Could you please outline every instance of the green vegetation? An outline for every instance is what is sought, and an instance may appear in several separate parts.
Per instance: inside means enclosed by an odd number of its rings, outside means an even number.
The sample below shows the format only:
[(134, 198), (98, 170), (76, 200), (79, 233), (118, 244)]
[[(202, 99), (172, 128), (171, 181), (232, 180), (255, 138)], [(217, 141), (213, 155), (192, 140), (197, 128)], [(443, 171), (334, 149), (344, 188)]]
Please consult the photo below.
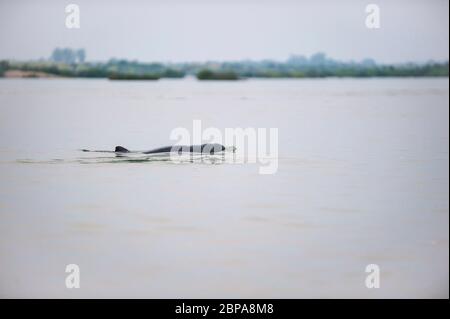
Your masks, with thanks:
[(85, 62), (86, 54), (84, 49), (73, 50), (68, 48), (62, 49), (58, 48), (53, 51), (51, 57), (47, 60), (31, 61), (27, 62), (11, 61), (2, 61), (0, 64), (0, 76), (4, 75), (4, 72), (8, 70), (15, 70), (29, 72), (38, 72), (51, 75), (63, 77), (86, 78), (104, 78), (126, 80), (156, 80), (160, 78), (181, 78), (185, 76), (185, 72), (179, 68), (167, 66), (160, 63), (140, 63), (136, 61), (132, 61), (112, 59), (105, 63), (101, 63)]
[(141, 75), (137, 74), (114, 73), (113, 73), (111, 74), (110, 74), (108, 78), (111, 80), (158, 80), (160, 77), (158, 75), (146, 74)]
[(9, 63), (6, 61), (0, 61), (0, 77), (2, 77), (3, 76), (5, 71), (9, 69)]
[(142, 63), (135, 61), (112, 59), (107, 62), (85, 62), (86, 54), (83, 49), (76, 50), (66, 49), (55, 49), (50, 58), (46, 60), (24, 62), (14, 61), (0, 61), (0, 76), (4, 76), (6, 71), (11, 70), (26, 71), (28, 76), (34, 76), (50, 75), (64, 77), (103, 78), (126, 80), (156, 80), (160, 78), (181, 78), (187, 75), (195, 76), (200, 80), (236, 80), (244, 78), (312, 78), (337, 77), (449, 77), (449, 62), (430, 62), (421, 64), (413, 63), (390, 65), (378, 64), (369, 58), (360, 62), (344, 62), (333, 60), (322, 53), (318, 53), (308, 58), (303, 56), (293, 56), (283, 62), (269, 60), (257, 61), (186, 63), (165, 64), (159, 63)]
[(287, 70), (266, 69), (245, 71), (240, 74), (244, 77), (267, 78), (314, 78), (337, 77), (353, 77), (357, 78), (378, 77), (448, 77), (449, 73), (449, 67), (448, 63), (432, 63), (434, 64), (418, 65), (380, 66), (365, 67), (357, 66), (347, 66), (345, 65), (331, 68), (323, 67), (305, 67), (297, 69)]
[(12, 61), (6, 64), (6, 67), (0, 66), (0, 74), (7, 70), (15, 70), (37, 72), (63, 77), (84, 78), (104, 78), (128, 80), (156, 80), (160, 78), (180, 78), (185, 76), (185, 72), (167, 67), (163, 65), (154, 63), (146, 64), (135, 62), (130, 62), (122, 60), (113, 62), (113, 60), (106, 63), (80, 63), (70, 64), (47, 61), (22, 62)]
[(231, 71), (212, 71), (208, 69), (206, 69), (199, 71), (196, 76), (200, 80), (238, 80), (239, 78), (237, 74), (235, 72)]

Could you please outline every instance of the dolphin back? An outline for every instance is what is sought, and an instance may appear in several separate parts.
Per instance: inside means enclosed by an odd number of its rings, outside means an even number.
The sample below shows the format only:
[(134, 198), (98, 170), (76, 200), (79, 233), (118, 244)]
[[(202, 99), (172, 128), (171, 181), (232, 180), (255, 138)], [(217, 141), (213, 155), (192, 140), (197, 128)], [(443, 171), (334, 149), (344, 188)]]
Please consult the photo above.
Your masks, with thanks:
[(220, 144), (204, 144), (200, 145), (190, 145), (192, 146), (184, 145), (178, 145), (163, 147), (143, 152), (144, 154), (167, 153), (203, 153), (212, 154), (224, 151), (225, 147)]
[[(227, 149), (223, 145), (215, 143), (211, 144), (193, 145), (190, 146), (186, 145), (178, 145), (162, 147), (142, 152), (140, 153), (146, 154), (169, 153), (198, 153), (213, 154), (225, 151)], [(116, 146), (114, 152), (117, 153), (131, 153), (131, 151), (126, 148), (122, 146)]]

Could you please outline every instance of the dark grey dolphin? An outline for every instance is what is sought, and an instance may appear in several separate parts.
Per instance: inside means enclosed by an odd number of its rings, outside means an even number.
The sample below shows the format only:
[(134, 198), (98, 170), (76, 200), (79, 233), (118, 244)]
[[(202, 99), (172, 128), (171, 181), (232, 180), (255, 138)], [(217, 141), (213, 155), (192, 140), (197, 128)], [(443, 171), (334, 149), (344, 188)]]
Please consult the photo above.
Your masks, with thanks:
[[(170, 153), (201, 153), (212, 154), (222, 152), (226, 150), (224, 146), (220, 144), (204, 144), (200, 145), (193, 145), (189, 146), (185, 145), (180, 145), (168, 146), (155, 149), (147, 151), (141, 152), (139, 153), (147, 154)], [(116, 146), (115, 151), (117, 153), (130, 153), (131, 151), (121, 146)]]
[[(194, 153), (213, 154), (222, 152), (228, 149), (220, 144), (215, 143), (213, 144), (191, 145), (192, 146), (184, 145), (180, 145), (168, 146), (150, 150), (148, 151), (131, 151), (122, 146), (116, 146), (114, 151), (100, 150), (90, 150), (82, 149), (82, 151), (87, 152), (100, 152), (121, 154), (130, 153), (150, 154), (169, 153)], [(229, 148), (229, 150), (235, 151), (234, 147)]]

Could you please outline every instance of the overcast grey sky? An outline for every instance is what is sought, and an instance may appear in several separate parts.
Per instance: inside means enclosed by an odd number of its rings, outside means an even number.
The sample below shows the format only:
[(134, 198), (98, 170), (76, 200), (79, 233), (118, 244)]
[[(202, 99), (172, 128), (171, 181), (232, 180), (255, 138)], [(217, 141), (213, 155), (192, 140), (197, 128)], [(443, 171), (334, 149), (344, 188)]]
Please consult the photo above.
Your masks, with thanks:
[[(66, 1), (46, 0), (37, 1), (25, 0), (0, 0), (0, 59), (35, 59), (49, 56), (55, 47), (86, 48), (88, 60), (107, 60), (111, 57), (164, 62), (218, 60), (265, 59), (285, 60), (291, 54), (310, 55), (319, 51), (339, 60), (360, 60), (369, 56), (382, 63), (393, 63), (411, 61), (448, 60), (449, 50), (449, 0), (390, 0), (386, 1), (370, 0), (321, 1), (305, 0), (301, 1), (287, 0), (147, 0), (110, 1), (100, 0), (70, 0)], [(365, 25), (365, 6), (370, 3), (377, 3), (381, 10), (381, 29), (367, 29)], [(81, 12), (81, 29), (67, 29), (65, 25), (65, 6), (71, 3), (79, 4)]]

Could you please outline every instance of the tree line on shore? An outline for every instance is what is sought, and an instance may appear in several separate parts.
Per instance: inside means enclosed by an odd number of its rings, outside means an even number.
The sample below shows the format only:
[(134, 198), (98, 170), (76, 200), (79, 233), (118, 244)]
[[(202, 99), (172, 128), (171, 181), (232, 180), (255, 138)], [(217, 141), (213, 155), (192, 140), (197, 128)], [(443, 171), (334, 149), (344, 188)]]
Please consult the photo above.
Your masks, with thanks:
[(201, 80), (234, 80), (246, 78), (312, 78), (337, 77), (448, 77), (449, 71), (449, 62), (431, 62), (419, 64), (415, 63), (395, 64), (378, 64), (369, 58), (360, 62), (342, 62), (329, 58), (324, 53), (318, 53), (308, 58), (303, 56), (292, 56), (287, 60), (282, 62), (269, 60), (257, 61), (216, 62), (192, 63), (145, 63), (120, 59), (111, 59), (106, 62), (85, 62), (86, 53), (83, 49), (74, 50), (57, 48), (54, 51), (49, 59), (36, 61), (0, 61), (0, 76), (4, 76), (8, 70), (25, 71), (30, 76), (37, 72), (61, 77), (102, 78), (108, 78), (114, 80), (156, 80), (160, 78), (181, 78), (191, 74)]

